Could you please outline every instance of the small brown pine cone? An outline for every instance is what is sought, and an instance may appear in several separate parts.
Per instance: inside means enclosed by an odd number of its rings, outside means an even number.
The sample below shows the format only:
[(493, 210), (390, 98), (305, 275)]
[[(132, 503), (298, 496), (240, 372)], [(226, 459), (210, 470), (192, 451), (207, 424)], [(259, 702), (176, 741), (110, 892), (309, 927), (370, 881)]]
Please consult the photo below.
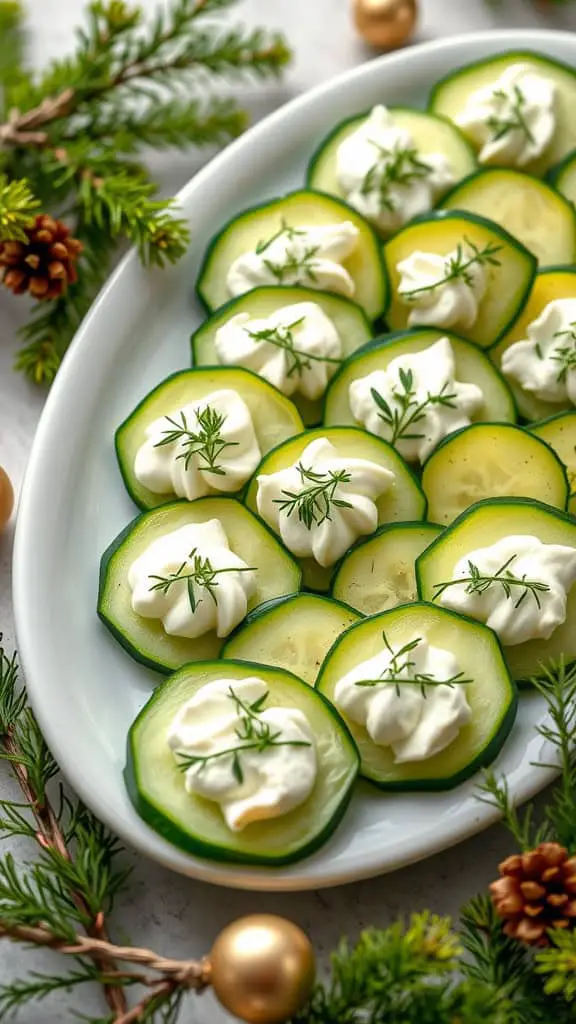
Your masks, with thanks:
[(46, 214), (39, 214), (26, 232), (27, 238), (26, 242), (16, 241), (0, 242), (0, 270), (2, 283), (15, 294), (21, 294), (27, 291), (36, 299), (54, 299), (63, 293), (69, 284), (77, 281), (76, 260), (83, 248), (81, 242), (71, 236), (68, 228), (60, 221)]
[(504, 933), (509, 936), (530, 945), (548, 945), (548, 930), (572, 928), (576, 926), (576, 857), (570, 857), (567, 850), (558, 843), (541, 843), (535, 850), (509, 857), (499, 865), (500, 878), (489, 886), (493, 903), (499, 916), (505, 920)]

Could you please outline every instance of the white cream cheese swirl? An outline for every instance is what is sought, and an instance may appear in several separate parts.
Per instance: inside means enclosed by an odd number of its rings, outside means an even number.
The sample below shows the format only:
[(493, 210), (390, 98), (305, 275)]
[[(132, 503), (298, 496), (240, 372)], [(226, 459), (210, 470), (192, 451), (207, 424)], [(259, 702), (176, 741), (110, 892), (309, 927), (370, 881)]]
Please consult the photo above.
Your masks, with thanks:
[(530, 323), (527, 329), (528, 337), (513, 344), (503, 353), (501, 365), (503, 374), (527, 392), (544, 401), (576, 405), (576, 298), (565, 298), (550, 301), (535, 320)]

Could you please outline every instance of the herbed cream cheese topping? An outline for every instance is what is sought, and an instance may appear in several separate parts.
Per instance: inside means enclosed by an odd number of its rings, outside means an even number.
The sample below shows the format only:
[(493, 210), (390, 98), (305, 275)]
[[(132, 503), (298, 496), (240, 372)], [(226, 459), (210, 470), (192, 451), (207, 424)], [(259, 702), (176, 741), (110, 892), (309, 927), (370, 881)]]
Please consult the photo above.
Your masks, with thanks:
[(527, 338), (514, 343), (503, 353), (501, 365), (503, 374), (517, 384), (525, 391), (544, 401), (576, 405), (576, 299), (564, 298), (549, 302), (537, 318), (527, 326)]
[(396, 265), (400, 277), (397, 290), (399, 300), (410, 309), (408, 320), (410, 326), (427, 326), (471, 328), (477, 321), (480, 304), (486, 293), (488, 285), (488, 266), (499, 266), (497, 255), (501, 248), (499, 244), (490, 242), (481, 247), (464, 238), (457, 248), (445, 255), (417, 250)]

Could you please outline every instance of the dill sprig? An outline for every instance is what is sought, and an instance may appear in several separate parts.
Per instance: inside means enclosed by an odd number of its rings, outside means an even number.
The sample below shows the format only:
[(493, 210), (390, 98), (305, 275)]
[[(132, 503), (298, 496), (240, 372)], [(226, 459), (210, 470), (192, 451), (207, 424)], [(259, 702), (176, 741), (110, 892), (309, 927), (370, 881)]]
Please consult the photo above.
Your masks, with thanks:
[(307, 317), (303, 316), (287, 325), (279, 325), (273, 328), (264, 328), (260, 330), (252, 330), (245, 328), (246, 332), (252, 340), (259, 342), (265, 342), (285, 351), (287, 363), (287, 376), (297, 375), (301, 377), (305, 370), (311, 369), (312, 362), (317, 362), (341, 365), (342, 359), (305, 352), (297, 348), (296, 341), (292, 332), (304, 322)]
[(521, 89), (516, 83), (513, 87), (514, 99), (510, 102), (510, 97), (502, 90), (498, 89), (493, 91), (494, 96), (510, 104), (510, 112), (509, 116), (500, 117), (494, 114), (488, 118), (486, 124), (493, 132), (492, 141), (497, 141), (512, 131), (521, 131), (529, 141), (534, 143), (534, 137), (526, 121), (523, 111), (526, 103), (526, 99)]
[[(553, 338), (566, 338), (567, 344), (558, 346), (552, 350), (549, 356), (550, 359), (560, 364), (558, 375), (556, 379), (557, 383), (565, 383), (569, 372), (576, 369), (576, 320), (569, 324), (568, 329), (555, 332)], [(542, 360), (543, 356), (540, 346), (536, 342), (536, 350), (538, 355)]]
[[(166, 595), (174, 584), (184, 582), (186, 583), (189, 602), (193, 614), (202, 599), (196, 597), (195, 588), (207, 591), (214, 604), (218, 603), (215, 588), (219, 586), (218, 576), (228, 573), (251, 572), (256, 570), (252, 567), (234, 567), (214, 568), (209, 558), (202, 558), (195, 547), (176, 571), (165, 576), (150, 574), (148, 579), (157, 581), (148, 589), (152, 592), (159, 591)], [(189, 567), (192, 560), (192, 568)]]
[[(500, 262), (495, 255), (503, 249), (503, 245), (488, 242), (482, 249), (471, 240), (464, 236), (463, 243), (458, 244), (454, 255), (450, 255), (445, 259), (443, 274), (437, 281), (398, 293), (404, 301), (411, 302), (418, 296), (441, 287), (454, 280), (462, 280), (469, 288), (473, 287), (474, 279), (471, 269), (476, 266), (501, 266)], [(471, 250), (472, 255), (467, 255), (466, 249)]]
[(420, 159), (416, 148), (408, 147), (401, 149), (388, 150), (373, 140), (368, 140), (376, 149), (378, 153), (378, 159), (367, 171), (360, 187), (360, 193), (365, 196), (373, 192), (377, 192), (381, 209), (386, 209), (393, 213), (396, 208), (390, 194), (393, 185), (401, 185), (407, 187), (419, 180), (425, 178), (431, 169), (429, 165)]
[(285, 218), (282, 216), (280, 228), (267, 239), (258, 241), (254, 252), (259, 255), (266, 251), (275, 241), (284, 235), (287, 236), (288, 241), (292, 241), (298, 237), (304, 236), (307, 232), (303, 229), (299, 229), (293, 226), (289, 225)]
[(439, 392), (435, 394), (428, 392), (425, 399), (417, 401), (414, 386), (414, 378), (412, 370), (406, 370), (400, 367), (398, 371), (399, 390), (393, 390), (392, 397), (397, 405), (393, 408), (375, 388), (371, 388), (371, 395), (379, 410), (379, 418), (387, 425), (391, 432), (389, 442), (393, 445), (399, 440), (419, 439), (424, 437), (424, 433), (414, 432), (411, 428), (425, 418), (427, 409), (434, 406), (443, 406), (449, 408), (456, 408), (456, 393), (446, 393), (449, 382), (445, 382)]
[[(373, 687), (385, 684), (394, 684), (397, 696), (401, 695), (400, 687), (406, 685), (414, 685), (419, 686), (423, 697), (427, 698), (426, 687), (465, 685), (471, 684), (473, 679), (464, 677), (464, 672), (459, 672), (446, 679), (440, 679), (429, 673), (413, 672), (415, 661), (409, 657), (410, 653), (422, 643), (422, 637), (418, 637), (408, 642), (396, 651), (391, 646), (385, 631), (382, 631), (382, 638), (385, 646), (391, 656), (391, 660), (377, 678), (360, 680), (355, 683), (356, 686), (365, 687)], [(410, 676), (402, 678), (402, 672), (411, 672)]]
[(221, 436), (222, 428), (227, 418), (226, 414), (220, 413), (207, 404), (203, 409), (195, 409), (196, 429), (189, 427), (185, 413), (181, 409), (179, 421), (169, 416), (164, 417), (171, 426), (164, 430), (162, 439), (153, 446), (160, 447), (178, 443), (184, 450), (176, 457), (183, 460), (187, 470), (194, 455), (199, 459), (198, 470), (223, 476), (227, 473), (217, 461), (226, 449), (237, 446), (239, 442), (227, 441)]
[(240, 785), (245, 780), (240, 757), (243, 752), (250, 751), (261, 753), (272, 747), (311, 747), (310, 741), (280, 740), (281, 730), (273, 731), (269, 723), (260, 717), (269, 696), (268, 690), (251, 703), (243, 701), (230, 685), (227, 696), (234, 703), (240, 724), (234, 731), (240, 743), (208, 755), (189, 755), (182, 752), (176, 752), (179, 759), (179, 770), (185, 771), (192, 767), (198, 767), (199, 772), (215, 760), (225, 757), (231, 757), (231, 769), (235, 779)]
[(277, 263), (267, 258), (263, 258), (263, 263), (280, 284), (290, 275), (297, 275), (299, 280), (307, 280), (317, 283), (318, 279), (315, 268), (315, 261), (320, 248), (320, 245), (309, 245), (300, 253), (287, 249), (283, 263)]
[(500, 587), (507, 599), (513, 599), (518, 590), (521, 591), (513, 607), (518, 608), (529, 595), (533, 598), (538, 608), (541, 608), (540, 594), (550, 592), (550, 585), (542, 581), (526, 579), (526, 574), (517, 577), (509, 568), (519, 555), (513, 554), (498, 568), (494, 574), (483, 574), (478, 567), (472, 561), (468, 560), (469, 576), (453, 579), (435, 584), (432, 600), (436, 600), (448, 589), (455, 586), (465, 585), (465, 594), (483, 594), (491, 587), (495, 586)]
[(298, 519), (309, 529), (331, 519), (332, 508), (352, 508), (352, 503), (337, 497), (338, 487), (351, 481), (353, 475), (346, 470), (331, 470), (319, 473), (298, 463), (296, 467), (303, 485), (309, 482), (310, 486), (296, 492), (283, 489), (281, 493), (286, 497), (273, 500), (279, 507), (279, 511), (288, 517), (297, 511)]

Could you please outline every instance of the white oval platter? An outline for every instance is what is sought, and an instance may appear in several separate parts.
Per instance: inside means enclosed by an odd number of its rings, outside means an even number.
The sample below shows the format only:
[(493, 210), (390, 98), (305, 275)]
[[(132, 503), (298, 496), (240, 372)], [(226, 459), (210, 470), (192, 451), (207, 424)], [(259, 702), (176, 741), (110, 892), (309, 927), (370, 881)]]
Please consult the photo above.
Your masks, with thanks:
[[(196, 175), (178, 196), (194, 237), (187, 257), (173, 270), (153, 273), (142, 270), (133, 252), (125, 258), (86, 317), (47, 400), (32, 451), (19, 509), (14, 558), (14, 601), (18, 642), (32, 707), (62, 771), (82, 799), (112, 830), (140, 851), (175, 870), (206, 881), (254, 890), (293, 890), (335, 885), (391, 871), (448, 847), (493, 823), (495, 811), (476, 800), (474, 780), (444, 794), (385, 795), (360, 786), (344, 821), (333, 838), (316, 855), (285, 869), (267, 869), (223, 865), (186, 855), (158, 836), (137, 816), (125, 792), (122, 776), (127, 728), (151, 692), (157, 677), (131, 661), (100, 625), (95, 612), (100, 554), (136, 511), (123, 488), (114, 457), (113, 430), (141, 398), (166, 375), (189, 364), (189, 335), (203, 319), (192, 288), (206, 244), (223, 223), (247, 206), (301, 185), (308, 157), (324, 134), (342, 119), (381, 101), (389, 105), (422, 105), (436, 79), (465, 63), (510, 49), (535, 49), (572, 64), (576, 63), (576, 36), (565, 33), (517, 30), (472, 34), (420, 45), (367, 63), (296, 99), (252, 129)], [(534, 762), (551, 759), (535, 727), (545, 719), (542, 700), (534, 694), (523, 695), (517, 724), (495, 768), (506, 775), (513, 799), (525, 800), (550, 781), (553, 770), (534, 767)]]

